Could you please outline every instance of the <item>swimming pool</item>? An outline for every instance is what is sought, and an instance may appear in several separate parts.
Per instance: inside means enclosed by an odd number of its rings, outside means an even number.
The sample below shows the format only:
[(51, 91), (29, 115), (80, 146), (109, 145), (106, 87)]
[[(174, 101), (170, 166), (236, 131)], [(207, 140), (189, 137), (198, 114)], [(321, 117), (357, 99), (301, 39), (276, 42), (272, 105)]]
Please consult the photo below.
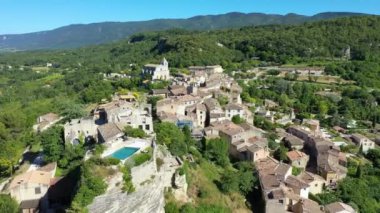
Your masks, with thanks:
[(110, 157), (116, 158), (120, 160), (123, 160), (129, 157), (139, 150), (139, 148), (129, 147), (124, 147), (120, 149), (110, 155)]

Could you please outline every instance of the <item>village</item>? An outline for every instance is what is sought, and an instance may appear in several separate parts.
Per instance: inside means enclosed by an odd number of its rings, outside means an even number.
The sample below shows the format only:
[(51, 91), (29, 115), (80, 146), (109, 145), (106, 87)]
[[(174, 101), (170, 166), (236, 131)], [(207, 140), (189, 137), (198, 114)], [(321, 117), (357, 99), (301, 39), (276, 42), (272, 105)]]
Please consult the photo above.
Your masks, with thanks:
[[(342, 202), (336, 202), (321, 206), (310, 197), (325, 191), (336, 189), (339, 182), (347, 176), (347, 166), (349, 158), (361, 159), (359, 155), (340, 151), (345, 146), (355, 146), (364, 154), (377, 146), (374, 141), (357, 132), (348, 132), (349, 126), (321, 127), (319, 119), (296, 119), (296, 112), (292, 109), (289, 113), (277, 112), (278, 103), (267, 98), (263, 104), (244, 103), (241, 96), (243, 89), (234, 78), (226, 74), (221, 65), (188, 67), (188, 73), (170, 74), (169, 63), (164, 57), (160, 64), (147, 64), (140, 73), (152, 82), (166, 81), (170, 84), (165, 88), (153, 89), (147, 94), (136, 95), (131, 91), (123, 94), (119, 93), (114, 94), (111, 100), (104, 100), (91, 110), (89, 115), (76, 119), (66, 120), (58, 114), (52, 113), (40, 116), (34, 128), (35, 132), (43, 132), (55, 125), (61, 125), (64, 129), (64, 141), (71, 146), (83, 144), (102, 144), (104, 150), (101, 154), (101, 158), (117, 158), (122, 165), (135, 155), (151, 152), (150, 159), (141, 165), (136, 166), (131, 170), (132, 182), (136, 189), (133, 193), (124, 193), (114, 183), (122, 181), (122, 175), (118, 172), (107, 180), (108, 186), (106, 194), (97, 197), (88, 207), (91, 212), (163, 212), (165, 203), (164, 194), (168, 188), (177, 188), (172, 192), (178, 200), (190, 201), (186, 193), (187, 184), (185, 178), (177, 174), (184, 161), (191, 160), (193, 156), (173, 156), (157, 139), (154, 126), (156, 121), (172, 123), (181, 129), (185, 127), (190, 129), (192, 138), (196, 140), (220, 138), (228, 143), (229, 156), (239, 161), (247, 161), (254, 165), (261, 189), (261, 196), (265, 204), (265, 212), (324, 212), (328, 213), (347, 212), (356, 212), (353, 207)], [(54, 190), (61, 177), (56, 177), (57, 163), (43, 164), (44, 155), (40, 154), (25, 172), (16, 176), (3, 186), (3, 190), (17, 200), (23, 212), (49, 211), (49, 196), (56, 194)], [(272, 148), (266, 131), (254, 125), (255, 115), (263, 117), (266, 121), (276, 125), (276, 145), (285, 148), (286, 159), (276, 159), (276, 150)], [(323, 71), (316, 68), (304, 68), (297, 71), (301, 76), (321, 76)], [(87, 149), (83, 160), (87, 160), (96, 154), (93, 149)], [(146, 100), (151, 97), (157, 98), (157, 102), (153, 105)], [(157, 155), (163, 160), (160, 170), (157, 166)], [(140, 130), (141, 136), (128, 133)]]

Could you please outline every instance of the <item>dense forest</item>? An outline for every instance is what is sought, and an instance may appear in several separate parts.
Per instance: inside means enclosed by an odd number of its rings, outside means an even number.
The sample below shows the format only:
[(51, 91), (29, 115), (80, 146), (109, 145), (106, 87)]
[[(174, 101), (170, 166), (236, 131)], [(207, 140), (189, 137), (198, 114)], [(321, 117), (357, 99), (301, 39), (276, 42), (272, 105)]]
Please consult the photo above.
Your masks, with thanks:
[[(379, 67), (380, 39), (380, 18), (368, 16), (345, 18), (329, 21), (323, 21), (293, 26), (276, 25), (253, 27), (246, 27), (239, 29), (222, 30), (205, 32), (177, 30), (137, 34), (127, 40), (111, 44), (61, 51), (45, 51), (23, 52), (0, 55), (0, 64), (15, 65), (44, 65), (48, 62), (57, 64), (64, 68), (88, 69), (94, 72), (119, 72), (130, 68), (134, 65), (138, 67), (148, 62), (158, 62), (162, 57), (166, 57), (172, 67), (184, 68), (191, 65), (214, 64), (220, 64), (229, 70), (245, 70), (255, 65), (260, 61), (261, 65), (270, 64), (286, 64), (307, 63), (313, 65), (330, 65), (330, 72), (342, 75), (346, 79), (359, 80), (360, 83), (370, 86), (379, 86), (377, 80)], [(363, 61), (369, 62), (362, 67)]]

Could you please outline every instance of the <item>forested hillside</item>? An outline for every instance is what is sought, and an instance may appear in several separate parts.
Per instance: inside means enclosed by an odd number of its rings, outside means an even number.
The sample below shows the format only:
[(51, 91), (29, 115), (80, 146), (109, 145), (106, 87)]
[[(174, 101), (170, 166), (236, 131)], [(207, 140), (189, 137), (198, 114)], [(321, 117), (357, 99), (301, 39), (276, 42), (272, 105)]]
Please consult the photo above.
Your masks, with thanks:
[(191, 30), (209, 30), (233, 28), (237, 28), (245, 26), (255, 26), (273, 24), (300, 24), (300, 23), (344, 17), (356, 16), (365, 14), (341, 12), (330, 12), (317, 14), (313, 16), (306, 16), (295, 14), (280, 15), (256, 13), (231, 13), (219, 15), (214, 15), (198, 16), (187, 19), (158, 19), (146, 21), (126, 22), (110, 22), (87, 24), (78, 24), (61, 27), (53, 30), (47, 31), (14, 35), (0, 35), (0, 51), (28, 50), (47, 49), (57, 49), (72, 48), (105, 43), (124, 39), (133, 34), (158, 30), (165, 30), (177, 28)]
[[(25, 52), (10, 54), (4, 54), (0, 56), (0, 63), (18, 65), (44, 65), (49, 62), (58, 64), (62, 67), (90, 68), (100, 72), (128, 70), (131, 64), (136, 65), (136, 70), (146, 62), (158, 62), (162, 57), (166, 57), (170, 62), (170, 66), (181, 68), (193, 65), (220, 64), (229, 70), (240, 69), (244, 70), (261, 61), (262, 64), (293, 64), (298, 63), (321, 64), (329, 66), (329, 71), (342, 75), (347, 80), (357, 80), (361, 84), (372, 87), (380, 85), (378, 79), (380, 44), (380, 17), (355, 17), (306, 24), (295, 26), (282, 26), (276, 25), (204, 32), (177, 30), (138, 34), (134, 35), (129, 39), (116, 43), (72, 50), (56, 51)], [(360, 66), (363, 61), (369, 61), (365, 65), (365, 70)]]

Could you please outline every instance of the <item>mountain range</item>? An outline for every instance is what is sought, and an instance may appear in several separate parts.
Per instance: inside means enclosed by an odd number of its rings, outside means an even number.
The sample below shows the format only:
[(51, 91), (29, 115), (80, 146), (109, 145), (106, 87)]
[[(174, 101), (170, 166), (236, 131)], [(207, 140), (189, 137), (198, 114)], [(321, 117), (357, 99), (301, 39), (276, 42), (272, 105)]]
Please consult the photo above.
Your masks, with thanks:
[(124, 39), (131, 35), (144, 32), (165, 30), (174, 28), (190, 30), (210, 30), (232, 28), (237, 28), (245, 26), (253, 26), (279, 24), (282, 25), (299, 24), (307, 22), (353, 16), (362, 16), (368, 14), (343, 12), (333, 12), (321, 13), (311, 16), (300, 15), (292, 13), (283, 15), (256, 13), (239, 13), (235, 12), (219, 15), (215, 15), (197, 16), (186, 19), (157, 19), (146, 21), (122, 22), (107, 22), (87, 24), (78, 24), (61, 27), (53, 30), (30, 33), (22, 34), (10, 34), (0, 35), (0, 52), (47, 49), (61, 49), (74, 48), (92, 45), (107, 43)]

